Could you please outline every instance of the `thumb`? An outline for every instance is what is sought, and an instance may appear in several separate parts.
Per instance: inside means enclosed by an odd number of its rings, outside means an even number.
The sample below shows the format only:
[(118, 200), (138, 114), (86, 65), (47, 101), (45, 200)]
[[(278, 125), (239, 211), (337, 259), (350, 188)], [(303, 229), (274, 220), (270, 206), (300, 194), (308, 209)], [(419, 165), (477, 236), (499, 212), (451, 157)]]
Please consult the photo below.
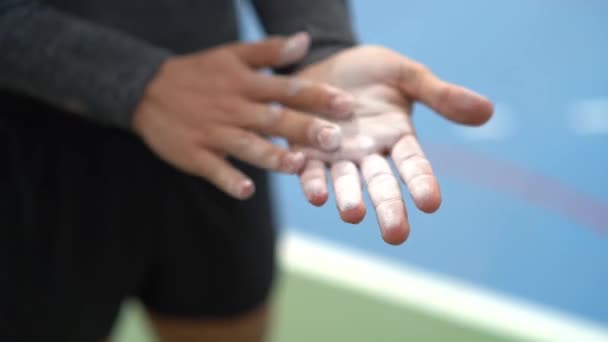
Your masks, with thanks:
[(440, 79), (424, 66), (418, 63), (402, 58), (400, 61), (398, 80), (399, 85), (404, 92), (415, 99), (422, 102), (441, 115), (454, 122), (469, 125), (482, 125), (490, 119), (493, 113), (493, 104), (486, 98), (464, 87), (448, 83)]
[(258, 42), (237, 44), (233, 46), (233, 50), (242, 61), (251, 67), (256, 69), (268, 67), (283, 67), (297, 62), (303, 58), (308, 52), (311, 40), (309, 34), (305, 32), (301, 32), (286, 38), (280, 37), (269, 38)]

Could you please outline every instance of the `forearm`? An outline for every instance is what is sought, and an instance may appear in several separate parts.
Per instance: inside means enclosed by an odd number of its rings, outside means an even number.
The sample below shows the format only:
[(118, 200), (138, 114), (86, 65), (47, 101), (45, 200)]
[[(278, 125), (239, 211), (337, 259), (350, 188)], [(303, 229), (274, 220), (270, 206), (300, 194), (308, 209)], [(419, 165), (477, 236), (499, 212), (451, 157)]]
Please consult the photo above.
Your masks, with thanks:
[(41, 99), (74, 113), (102, 122), (129, 128), (131, 124), (131, 115), (148, 83), (163, 62), (170, 56), (170, 52), (130, 37), (120, 32), (79, 19), (35, 1), (0, 0), (0, 83), (0, 87), (23, 93)]
[(351, 47), (357, 43), (353, 30), (347, 1), (343, 0), (252, 0), (258, 14), (266, 31), (270, 34), (290, 34), (300, 31), (306, 31), (310, 33), (312, 40), (312, 44), (310, 52), (301, 62), (291, 68), (282, 71), (290, 72), (324, 59), (344, 49)]

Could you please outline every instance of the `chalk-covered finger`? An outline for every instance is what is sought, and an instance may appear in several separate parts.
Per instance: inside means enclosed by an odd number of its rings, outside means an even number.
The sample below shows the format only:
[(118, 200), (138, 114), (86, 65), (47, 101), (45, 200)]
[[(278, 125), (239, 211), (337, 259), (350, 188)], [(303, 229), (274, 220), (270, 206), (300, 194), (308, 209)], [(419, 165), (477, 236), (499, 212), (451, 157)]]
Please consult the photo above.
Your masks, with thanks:
[(212, 132), (207, 138), (214, 142), (214, 146), (224, 152), (233, 157), (263, 169), (288, 173), (297, 173), (304, 167), (306, 156), (301, 152), (291, 152), (253, 133), (238, 128), (228, 127), (219, 127)]
[(305, 32), (301, 32), (288, 37), (271, 37), (260, 41), (247, 43), (236, 43), (229, 46), (241, 59), (244, 62), (252, 68), (277, 67), (281, 67), (295, 63), (303, 58), (307, 53), (309, 49), (311, 40), (309, 34)]
[(278, 76), (259, 74), (253, 80), (250, 91), (250, 95), (256, 100), (263, 102), (278, 102), (285, 106), (293, 109), (322, 115), (328, 118), (342, 120), (349, 119), (353, 114), (355, 103), (355, 97), (347, 92), (326, 84), (296, 77), (286, 76)]
[(193, 171), (196, 175), (200, 176), (221, 190), (232, 197), (243, 200), (252, 196), (255, 191), (255, 186), (252, 180), (225, 160), (210, 152), (204, 149), (199, 149), (193, 156), (195, 167)]
[(337, 206), (343, 221), (350, 223), (359, 223), (365, 216), (366, 210), (362, 195), (360, 178), (357, 167), (353, 162), (347, 161), (340, 161), (332, 165), (331, 170), (331, 174), (333, 187), (336, 197)]
[(326, 166), (322, 161), (316, 160), (308, 160), (300, 176), (300, 183), (304, 194), (310, 203), (316, 206), (321, 206), (328, 200), (328, 194), (326, 172)]
[(246, 111), (239, 119), (239, 125), (265, 135), (280, 137), (284, 138), (291, 143), (317, 148), (324, 151), (332, 152), (339, 148), (342, 140), (342, 133), (340, 127), (333, 123), (305, 113), (294, 111), (279, 105), (265, 105), (249, 103)]
[(393, 173), (386, 158), (374, 153), (364, 158), (361, 164), (362, 173), (366, 183), (369, 194), (375, 208), (377, 218), (383, 238), (387, 243), (394, 244), (401, 244), (406, 240), (409, 234), (409, 224), (407, 218), (407, 213), (400, 189), (399, 182)]
[(406, 135), (394, 146), (391, 154), (394, 162), (403, 180), (407, 185), (408, 189), (413, 200), (418, 208), (423, 211), (429, 213), (436, 211), (439, 207), (441, 203), (441, 196), (438, 182), (434, 175), (430, 164), (424, 155), (415, 135)]

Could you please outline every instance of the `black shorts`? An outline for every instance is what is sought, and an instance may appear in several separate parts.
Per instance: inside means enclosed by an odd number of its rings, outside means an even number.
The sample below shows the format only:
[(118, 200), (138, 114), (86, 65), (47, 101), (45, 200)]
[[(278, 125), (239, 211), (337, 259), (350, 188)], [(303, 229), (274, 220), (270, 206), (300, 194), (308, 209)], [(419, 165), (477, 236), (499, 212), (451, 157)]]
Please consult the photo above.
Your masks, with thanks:
[(123, 300), (127, 297), (138, 297), (152, 312), (179, 317), (228, 317), (254, 309), (267, 299), (273, 281), (275, 234), (267, 178), (264, 172), (238, 165), (256, 181), (257, 191), (252, 199), (245, 201), (233, 200), (200, 179), (183, 174), (161, 161), (131, 133), (91, 123), (28, 100), (19, 100), (16, 108), (3, 108), (0, 115), (0, 341), (93, 341), (108, 335)]

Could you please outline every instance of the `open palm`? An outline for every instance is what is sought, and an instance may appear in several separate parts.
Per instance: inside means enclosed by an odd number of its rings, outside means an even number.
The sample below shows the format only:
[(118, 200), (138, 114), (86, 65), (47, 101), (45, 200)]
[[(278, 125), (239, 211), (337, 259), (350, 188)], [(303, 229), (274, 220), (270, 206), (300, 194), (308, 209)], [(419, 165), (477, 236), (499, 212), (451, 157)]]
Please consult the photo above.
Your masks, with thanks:
[(375, 208), (382, 235), (385, 241), (392, 244), (403, 243), (409, 234), (409, 226), (406, 209), (397, 179), (391, 169), (386, 156), (390, 155), (409, 191), (416, 206), (424, 212), (433, 212), (440, 207), (441, 197), (438, 183), (416, 137), (411, 118), (412, 105), (414, 101), (420, 101), (452, 121), (463, 124), (480, 125), (489, 119), (494, 109), (489, 101), (467, 89), (441, 81), (423, 66), (392, 51), (381, 47), (365, 46), (350, 49), (303, 70), (299, 76), (325, 82), (351, 92), (357, 99), (354, 116), (351, 120), (337, 122), (343, 130), (343, 139), (340, 149), (332, 153), (325, 153), (314, 149), (294, 147), (305, 150), (309, 157), (309, 161), (300, 175), (303, 191), (310, 202), (315, 205), (323, 205), (328, 197), (325, 169), (329, 166), (338, 209), (343, 220), (352, 223), (360, 222), (367, 213), (361, 191), (360, 170)]

